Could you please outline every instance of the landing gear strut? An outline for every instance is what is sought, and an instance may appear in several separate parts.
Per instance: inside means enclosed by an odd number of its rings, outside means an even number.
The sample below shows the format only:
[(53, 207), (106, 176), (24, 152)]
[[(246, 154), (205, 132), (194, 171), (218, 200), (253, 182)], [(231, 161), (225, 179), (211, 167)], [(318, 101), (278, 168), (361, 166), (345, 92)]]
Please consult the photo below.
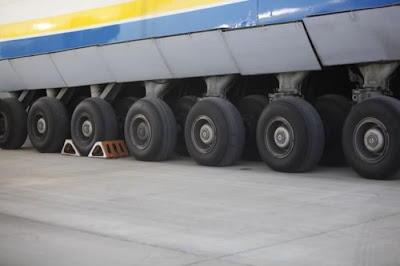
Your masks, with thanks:
[(223, 76), (206, 78), (207, 88), (207, 96), (196, 103), (190, 111), (187, 117), (185, 127), (185, 139), (188, 151), (192, 158), (201, 165), (212, 166), (226, 166), (234, 164), (240, 157), (243, 150), (245, 138), (245, 129), (239, 112), (235, 106), (225, 98), (228, 90), (235, 84), (236, 76), (229, 75)]
[(316, 110), (307, 102), (301, 98), (301, 84), (307, 75), (307, 72), (296, 72), (278, 74), (279, 86), (277, 93), (269, 95), (271, 102), (263, 111), (259, 119), (257, 127), (257, 142), (259, 151), (262, 158), (272, 169), (284, 172), (303, 172), (311, 170), (320, 160), (324, 146), (324, 131), (322, 122)]
[(391, 62), (393, 63), (364, 65), (359, 67), (362, 74), (364, 82), (361, 89), (353, 91), (353, 101), (359, 102), (353, 108), (346, 120), (343, 130), (343, 149), (347, 160), (351, 167), (363, 177), (375, 179), (390, 179), (395, 177), (400, 169), (400, 164), (397, 162), (400, 155), (400, 128), (399, 124), (400, 118), (400, 101), (390, 97), (391, 93), (388, 85), (390, 77), (399, 64), (398, 62)]

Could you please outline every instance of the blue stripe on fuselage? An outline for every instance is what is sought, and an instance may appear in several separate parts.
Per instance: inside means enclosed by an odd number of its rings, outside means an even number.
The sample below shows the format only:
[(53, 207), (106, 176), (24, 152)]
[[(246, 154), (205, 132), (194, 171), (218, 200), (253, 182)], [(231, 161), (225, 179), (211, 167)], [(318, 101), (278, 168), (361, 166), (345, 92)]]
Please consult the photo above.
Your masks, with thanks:
[(321, 14), (376, 7), (400, 3), (398, 0), (332, 0), (328, 1), (316, 0), (301, 1), (297, 0), (274, 1), (250, 0), (249, 1), (223, 6), (162, 17), (101, 27), (93, 29), (89, 29), (44, 36), (0, 42), (0, 59), (12, 58), (54, 52), (95, 45), (100, 45), (126, 41), (193, 32), (223, 27), (234, 28), (300, 20), (307, 16)]

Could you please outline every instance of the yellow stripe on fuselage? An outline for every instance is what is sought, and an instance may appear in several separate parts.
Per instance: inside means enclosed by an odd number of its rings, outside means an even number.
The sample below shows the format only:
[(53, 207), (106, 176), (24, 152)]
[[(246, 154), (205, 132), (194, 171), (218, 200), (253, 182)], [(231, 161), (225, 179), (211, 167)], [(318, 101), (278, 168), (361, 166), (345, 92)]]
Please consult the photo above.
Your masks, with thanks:
[(12, 39), (25, 36), (32, 36), (71, 30), (71, 29), (88, 27), (99, 24), (105, 24), (125, 20), (149, 16), (161, 15), (165, 13), (178, 12), (181, 10), (216, 4), (220, 4), (224, 2), (232, 2), (224, 0), (136, 0), (124, 3), (103, 7), (67, 14), (13, 23), (0, 25), (0, 39)]

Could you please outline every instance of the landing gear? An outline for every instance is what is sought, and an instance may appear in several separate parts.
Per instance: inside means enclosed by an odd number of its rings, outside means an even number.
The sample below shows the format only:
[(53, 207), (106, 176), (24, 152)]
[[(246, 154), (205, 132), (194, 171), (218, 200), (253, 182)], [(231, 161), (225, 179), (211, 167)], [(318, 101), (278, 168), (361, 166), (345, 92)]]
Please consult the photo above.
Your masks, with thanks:
[(243, 150), (245, 137), (245, 131), (240, 114), (236, 107), (228, 101), (219, 97), (207, 97), (195, 104), (189, 113), (186, 121), (185, 130), (185, 138), (188, 151), (193, 159), (201, 165), (212, 166), (224, 166), (231, 165), (240, 158)]
[(115, 111), (117, 121), (118, 129), (118, 134), (120, 140), (124, 139), (124, 130), (125, 120), (128, 112), (131, 107), (138, 99), (134, 97), (127, 97), (119, 99), (118, 99), (113, 103), (113, 107)]
[(342, 143), (342, 133), (343, 125), (345, 121), (347, 116), (351, 109), (351, 103), (348, 99), (343, 96), (339, 95), (325, 95), (318, 98), (315, 103), (315, 107), (321, 118), (323, 122), (325, 134), (325, 149), (319, 164), (326, 166), (342, 166), (346, 165), (346, 163), (341, 143)]
[(399, 65), (399, 62), (388, 62), (390, 63), (362, 65), (358, 66), (363, 78), (358, 79), (362, 81), (361, 88), (353, 91), (353, 99), (357, 104), (352, 109), (345, 122), (343, 129), (343, 149), (348, 163), (357, 173), (366, 178), (375, 179), (391, 179), (397, 177), (400, 166), (398, 160), (400, 153), (400, 128), (399, 124), (400, 116), (400, 101), (390, 97), (392, 93), (389, 87), (389, 83), (391, 75)]
[(177, 142), (175, 150), (178, 154), (185, 156), (188, 156), (189, 154), (187, 150), (184, 133), (185, 125), (187, 116), (192, 107), (196, 104), (198, 99), (197, 96), (189, 95), (191, 96), (185, 96), (180, 98), (173, 103), (173, 107), (172, 108), (176, 119), (177, 127)]
[(257, 128), (257, 141), (260, 154), (263, 160), (274, 170), (285, 172), (303, 172), (311, 170), (318, 162), (322, 155), (324, 144), (324, 131), (322, 122), (316, 110), (307, 102), (299, 98), (293, 97), (285, 97), (269, 104), (263, 112), (260, 117)]
[(277, 92), (269, 95), (272, 101), (263, 111), (258, 121), (257, 130), (257, 145), (262, 159), (273, 169), (277, 171), (288, 172), (305, 172), (313, 169), (321, 158), (324, 147), (324, 128), (320, 117), (312, 105), (302, 99), (301, 90), (302, 84), (309, 72), (278, 73), (279, 86)]
[(71, 122), (71, 134), (73, 142), (83, 156), (87, 156), (95, 143), (98, 141), (110, 140), (114, 140), (118, 137), (116, 116), (111, 104), (104, 100), (99, 98), (89, 98), (84, 100), (78, 105), (73, 114)]
[(242, 155), (244, 159), (251, 160), (259, 160), (260, 156), (258, 151), (256, 137), (256, 131), (258, 120), (264, 108), (268, 105), (269, 101), (267, 97), (262, 95), (249, 95), (239, 100), (238, 109), (242, 117), (244, 125), (246, 130), (246, 134), (245, 147)]
[(24, 143), (26, 139), (27, 135), (27, 115), (23, 104), (19, 102), (16, 98), (7, 98), (3, 99), (0, 99), (0, 148), (5, 149), (19, 149)]
[[(131, 154), (140, 161), (161, 161), (169, 158), (175, 150), (181, 154), (189, 154), (199, 164), (209, 166), (226, 166), (234, 164), (242, 156), (246, 159), (261, 159), (274, 170), (285, 172), (305, 172), (313, 169), (319, 161), (320, 165), (341, 166), (347, 163), (358, 173), (366, 178), (385, 179), (396, 177), (400, 167), (396, 160), (400, 155), (400, 125), (400, 101), (389, 96), (398, 96), (398, 91), (392, 92), (388, 85), (397, 86), (398, 80), (389, 81), (400, 62), (384, 62), (359, 65), (356, 71), (351, 65), (349, 80), (355, 84), (352, 97), (354, 104), (349, 103), (348, 99), (337, 95), (325, 95), (316, 99), (314, 107), (304, 100), (313, 98), (321, 93), (301, 94), (308, 72), (302, 71), (278, 74), (279, 87), (275, 82), (259, 77), (241, 79), (240, 75), (207, 76), (204, 82), (198, 78), (144, 81), (146, 97), (139, 100), (133, 97), (119, 98), (128, 95), (143, 95), (143, 84), (135, 81), (126, 85), (117, 83), (90, 85), (90, 98), (84, 99), (88, 92), (86, 87), (77, 93), (77, 88), (55, 88), (43, 90), (14, 92), (9, 95), (14, 98), (0, 100), (0, 147), (4, 149), (15, 149), (23, 145), (28, 131), (33, 146), (41, 152), (58, 152), (70, 131), (73, 143), (82, 156), (88, 155), (96, 142), (124, 138)], [(264, 89), (275, 90), (266, 97), (262, 95), (250, 95), (240, 99), (250, 91), (256, 92), (256, 86), (262, 83), (269, 83)], [(131, 86), (137, 87), (140, 91), (120, 91)], [(194, 96), (180, 96), (188, 94), (203, 95), (201, 99)], [(325, 91), (333, 91), (333, 86), (327, 86)], [(28, 119), (25, 110), (30, 107)], [(238, 104), (236, 108), (228, 99)], [(208, 90), (204, 95), (204, 84)], [(245, 85), (251, 85), (245, 92)], [(68, 122), (74, 108), (70, 124)], [(193, 81), (195, 86), (188, 86)]]
[(130, 108), (125, 121), (125, 140), (131, 155), (133, 155), (136, 159), (146, 161), (160, 161), (168, 159), (171, 155), (175, 148), (177, 135), (176, 130), (176, 122), (172, 111), (168, 105), (161, 99), (153, 97), (147, 97), (139, 100)]
[(400, 168), (398, 160), (400, 153), (400, 128), (399, 124), (400, 116), (400, 101), (386, 96), (377, 96), (366, 100), (356, 105), (350, 113), (345, 123), (343, 131), (343, 148), (347, 160), (354, 170), (362, 176), (366, 178), (379, 179), (390, 179), (395, 177)]
[(70, 122), (67, 110), (64, 104), (60, 101), (53, 97), (43, 97), (38, 100), (31, 106), (28, 117), (28, 131), (31, 142), (34, 148), (40, 152), (45, 153), (49, 153), (60, 152), (65, 140), (70, 136)]
[(73, 113), (78, 105), (84, 100), (88, 98), (89, 97), (83, 96), (79, 96), (75, 98), (70, 102), (70, 103), (66, 105), (69, 116), (72, 118)]

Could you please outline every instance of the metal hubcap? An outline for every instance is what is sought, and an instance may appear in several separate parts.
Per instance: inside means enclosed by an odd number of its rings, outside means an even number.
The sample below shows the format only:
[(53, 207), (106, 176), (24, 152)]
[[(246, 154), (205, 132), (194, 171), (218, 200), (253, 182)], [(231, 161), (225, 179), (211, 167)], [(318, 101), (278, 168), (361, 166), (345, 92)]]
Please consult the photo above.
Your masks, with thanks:
[(288, 147), (290, 143), (290, 134), (288, 130), (285, 126), (280, 126), (275, 130), (274, 137), (275, 143), (279, 148), (283, 148), (283, 149)]
[(215, 133), (212, 127), (208, 124), (205, 124), (201, 127), (200, 132), (200, 138), (203, 143), (208, 144), (212, 143), (212, 142), (214, 139)]
[(46, 122), (44, 118), (40, 118), (37, 122), (37, 130), (40, 134), (44, 134), (46, 131), (47, 127)]
[(286, 157), (292, 152), (294, 145), (295, 140), (294, 137), (294, 133), (293, 129), (288, 120), (282, 117), (275, 117), (268, 122), (265, 128), (264, 133), (264, 144), (268, 151), (276, 158), (282, 159)]
[(371, 128), (373, 129), (369, 129), (365, 134), (364, 139), (364, 144), (369, 151), (372, 152), (379, 152), (383, 150), (385, 143), (384, 139), (384, 135), (380, 129), (376, 128)]
[(85, 137), (90, 137), (92, 135), (93, 131), (93, 126), (91, 122), (92, 121), (87, 120), (83, 122), (82, 127), (82, 132)]
[(146, 140), (148, 138), (149, 134), (149, 129), (147, 125), (145, 125), (147, 124), (143, 122), (139, 124), (137, 128), (137, 134), (139, 139), (142, 140)]
[(217, 130), (215, 125), (211, 118), (205, 115), (201, 115), (194, 120), (192, 124), (191, 131), (191, 139), (193, 144), (197, 151), (204, 154), (210, 153), (214, 148), (217, 142)]
[(382, 160), (385, 156), (389, 148), (389, 134), (384, 124), (380, 120), (370, 117), (368, 117), (361, 120), (356, 126), (353, 132), (353, 143), (354, 149), (359, 158), (369, 163), (376, 163)]
[(131, 120), (130, 127), (130, 134), (132, 137), (131, 139), (134, 145), (137, 149), (144, 150), (150, 145), (152, 138), (151, 126), (148, 120), (144, 115), (140, 114), (138, 114)]

